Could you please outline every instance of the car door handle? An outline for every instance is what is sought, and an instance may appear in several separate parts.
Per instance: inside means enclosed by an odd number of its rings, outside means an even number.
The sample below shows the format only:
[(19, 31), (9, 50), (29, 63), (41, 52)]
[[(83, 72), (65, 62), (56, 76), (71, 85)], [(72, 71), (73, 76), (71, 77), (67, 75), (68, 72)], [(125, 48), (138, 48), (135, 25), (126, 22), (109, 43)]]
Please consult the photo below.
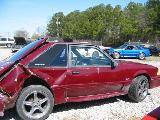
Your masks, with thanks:
[(72, 71), (72, 74), (79, 74), (81, 72), (77, 71)]

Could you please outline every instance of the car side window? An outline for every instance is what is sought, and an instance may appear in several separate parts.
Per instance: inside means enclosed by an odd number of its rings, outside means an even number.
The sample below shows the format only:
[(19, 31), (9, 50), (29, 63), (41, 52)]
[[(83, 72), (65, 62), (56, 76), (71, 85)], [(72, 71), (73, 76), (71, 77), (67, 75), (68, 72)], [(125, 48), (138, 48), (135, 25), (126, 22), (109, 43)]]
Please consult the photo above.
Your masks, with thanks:
[(51, 66), (56, 67), (66, 67), (67, 65), (67, 45), (63, 44), (57, 44), (55, 45), (42, 54), (28, 65), (31, 67), (53, 67)]
[(126, 50), (133, 50), (134, 48), (134, 46), (128, 46), (127, 45)]
[(1, 41), (7, 41), (7, 38), (1, 38), (0, 42)]
[(14, 41), (14, 39), (8, 38), (8, 41)]
[(87, 47), (75, 46), (71, 46), (71, 66), (75, 67), (76, 66), (107, 66), (105, 65), (109, 66), (108, 65), (110, 66), (111, 65), (111, 61), (107, 56), (97, 49), (93, 47), (89, 47), (85, 46)]

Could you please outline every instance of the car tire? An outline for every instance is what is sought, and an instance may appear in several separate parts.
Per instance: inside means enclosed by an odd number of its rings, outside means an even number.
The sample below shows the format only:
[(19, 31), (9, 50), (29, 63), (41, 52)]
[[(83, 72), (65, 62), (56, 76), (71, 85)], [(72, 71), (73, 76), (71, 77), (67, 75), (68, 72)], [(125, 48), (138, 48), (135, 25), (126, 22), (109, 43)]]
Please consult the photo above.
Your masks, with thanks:
[(114, 51), (113, 56), (115, 59), (119, 59), (120, 57), (120, 53), (116, 52), (115, 53)]
[(141, 76), (136, 77), (132, 82), (132, 84), (130, 86), (128, 94), (128, 97), (135, 102), (140, 102), (144, 100), (148, 94), (149, 84), (149, 82), (146, 76), (141, 75)]
[(11, 48), (12, 46), (12, 44), (8, 43), (6, 44), (7, 48)]
[(144, 53), (140, 53), (138, 57), (140, 60), (144, 60), (145, 58), (145, 54)]
[(41, 85), (33, 85), (23, 88), (17, 100), (16, 105), (16, 109), (19, 116), (24, 120), (43, 120), (47, 118), (52, 111), (54, 104), (54, 99), (52, 94), (51, 91), (47, 88)]

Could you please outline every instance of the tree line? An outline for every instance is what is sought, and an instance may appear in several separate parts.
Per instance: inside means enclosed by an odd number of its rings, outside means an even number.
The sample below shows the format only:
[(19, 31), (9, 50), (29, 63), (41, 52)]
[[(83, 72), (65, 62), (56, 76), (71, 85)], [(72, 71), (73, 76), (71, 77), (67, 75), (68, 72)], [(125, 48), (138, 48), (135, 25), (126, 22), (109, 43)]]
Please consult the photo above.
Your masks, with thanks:
[(132, 2), (131, 2), (124, 8), (123, 8), (119, 5), (112, 7), (110, 4), (106, 5), (102, 4), (92, 7), (89, 8), (84, 11), (80, 11), (78, 10), (71, 12), (65, 16), (63, 12), (61, 12), (55, 13), (52, 17), (47, 26), (47, 30), (49, 34), (56, 35), (58, 35), (63, 38), (82, 39), (101, 41), (103, 41), (104, 46), (105, 45), (111, 45), (116, 44), (118, 45), (128, 41), (145, 41), (156, 42), (158, 38), (159, 40), (160, 34), (160, 1), (158, 0), (149, 0), (144, 4)]

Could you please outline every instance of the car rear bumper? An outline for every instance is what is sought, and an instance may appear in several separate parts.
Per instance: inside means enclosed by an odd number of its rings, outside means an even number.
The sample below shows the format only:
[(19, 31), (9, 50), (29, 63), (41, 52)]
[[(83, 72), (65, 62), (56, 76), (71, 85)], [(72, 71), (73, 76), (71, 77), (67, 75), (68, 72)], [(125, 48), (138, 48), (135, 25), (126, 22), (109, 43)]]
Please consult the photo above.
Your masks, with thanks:
[(151, 88), (159, 87), (160, 85), (160, 75), (159, 75), (155, 77), (153, 77), (151, 78), (150, 87)]

